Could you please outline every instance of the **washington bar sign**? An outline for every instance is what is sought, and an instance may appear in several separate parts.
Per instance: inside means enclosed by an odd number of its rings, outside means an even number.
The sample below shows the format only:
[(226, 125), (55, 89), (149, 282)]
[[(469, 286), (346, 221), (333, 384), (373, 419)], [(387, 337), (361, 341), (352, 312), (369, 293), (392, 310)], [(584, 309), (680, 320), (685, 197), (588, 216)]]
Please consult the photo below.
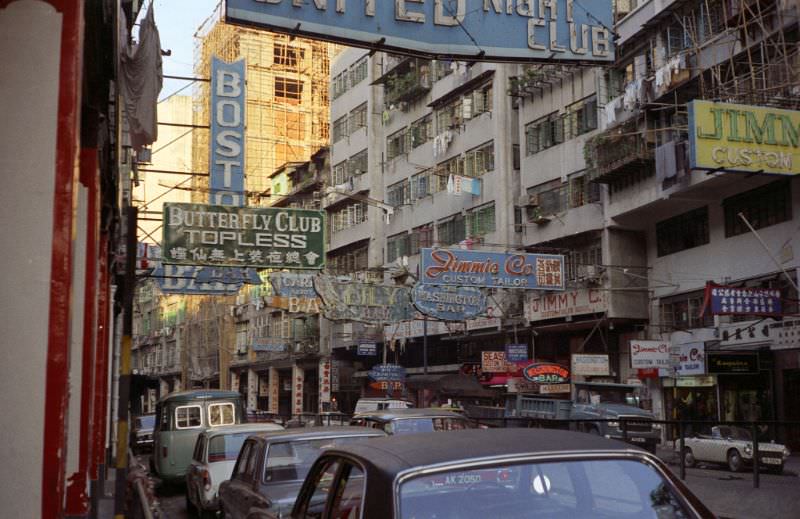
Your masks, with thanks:
[(165, 263), (177, 264), (296, 269), (320, 269), (324, 267), (324, 212), (300, 209), (244, 207), (179, 203), (165, 203), (163, 220), (164, 240), (162, 247)]

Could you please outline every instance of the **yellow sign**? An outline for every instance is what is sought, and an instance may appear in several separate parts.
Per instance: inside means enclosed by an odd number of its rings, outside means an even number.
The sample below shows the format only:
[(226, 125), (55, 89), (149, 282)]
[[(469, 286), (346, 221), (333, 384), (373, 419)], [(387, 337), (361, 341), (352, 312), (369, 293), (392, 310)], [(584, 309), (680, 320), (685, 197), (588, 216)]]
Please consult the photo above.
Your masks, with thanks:
[(800, 174), (800, 112), (773, 108), (704, 101), (689, 102), (689, 125), (692, 169), (719, 170), (791, 175)]

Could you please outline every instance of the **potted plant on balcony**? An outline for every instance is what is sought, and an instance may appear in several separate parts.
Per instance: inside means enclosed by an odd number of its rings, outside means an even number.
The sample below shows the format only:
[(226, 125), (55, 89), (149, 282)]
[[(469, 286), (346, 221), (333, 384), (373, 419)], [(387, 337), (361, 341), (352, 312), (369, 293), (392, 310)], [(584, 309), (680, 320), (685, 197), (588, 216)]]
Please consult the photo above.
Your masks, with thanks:
[(538, 225), (543, 225), (550, 222), (552, 218), (550, 218), (543, 213), (540, 207), (533, 207), (529, 212), (528, 217), (529, 221)]

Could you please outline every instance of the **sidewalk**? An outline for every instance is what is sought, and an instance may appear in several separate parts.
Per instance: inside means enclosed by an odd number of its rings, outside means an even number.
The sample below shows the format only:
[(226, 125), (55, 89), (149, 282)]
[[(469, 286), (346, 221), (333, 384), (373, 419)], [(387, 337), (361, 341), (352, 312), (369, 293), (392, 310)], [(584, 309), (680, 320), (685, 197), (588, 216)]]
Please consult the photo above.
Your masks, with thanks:
[[(722, 467), (707, 466), (703, 468), (687, 469), (685, 483), (698, 498), (720, 518), (743, 519), (794, 519), (800, 517), (800, 456), (794, 455), (787, 460), (783, 475), (760, 474), (760, 488), (753, 488), (753, 471), (733, 473)], [(680, 474), (679, 459), (672, 450), (659, 448), (658, 454), (676, 475)]]
[(112, 467), (107, 469), (106, 479), (104, 483), (104, 493), (100, 497), (98, 505), (97, 519), (113, 519), (114, 515), (114, 511), (115, 499), (114, 495), (116, 476), (116, 468)]

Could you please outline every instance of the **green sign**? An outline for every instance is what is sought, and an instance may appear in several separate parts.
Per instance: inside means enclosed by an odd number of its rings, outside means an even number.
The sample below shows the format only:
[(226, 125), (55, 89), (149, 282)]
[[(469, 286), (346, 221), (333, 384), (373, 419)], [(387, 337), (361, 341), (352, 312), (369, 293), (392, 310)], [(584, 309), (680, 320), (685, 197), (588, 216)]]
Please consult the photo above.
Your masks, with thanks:
[(324, 235), (325, 229), (324, 212), (304, 209), (244, 207), (179, 203), (165, 203), (164, 207), (163, 226), (163, 262), (173, 264), (227, 266), (292, 269), (320, 269), (324, 267)]

